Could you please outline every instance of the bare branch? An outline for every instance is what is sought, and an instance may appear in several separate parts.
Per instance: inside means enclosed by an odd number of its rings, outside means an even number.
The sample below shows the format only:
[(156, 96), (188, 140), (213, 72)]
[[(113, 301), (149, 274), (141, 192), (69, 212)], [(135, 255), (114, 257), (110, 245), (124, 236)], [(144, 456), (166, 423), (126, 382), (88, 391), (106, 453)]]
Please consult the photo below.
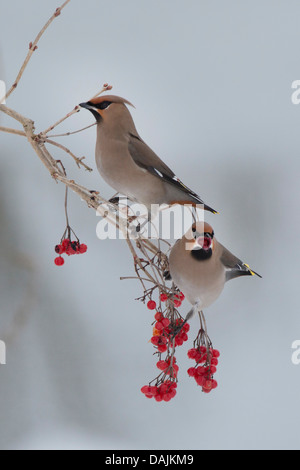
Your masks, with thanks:
[[(130, 236), (132, 222), (141, 220), (143, 216), (136, 217), (132, 212), (127, 204), (123, 207), (106, 200), (96, 191), (89, 190), (68, 177), (62, 162), (53, 158), (47, 147), (48, 144), (60, 149), (70, 155), (74, 160), (79, 168), (83, 167), (89, 171), (93, 170), (82, 161), (86, 157), (78, 158), (66, 147), (49, 138), (47, 134), (80, 110), (80, 106), (76, 106), (71, 112), (41, 133), (35, 134), (35, 122), (3, 104), (0, 104), (0, 110), (22, 125), (24, 131), (6, 127), (0, 127), (0, 132), (3, 132), (25, 137), (54, 180), (63, 184), (66, 190), (65, 207), (68, 233), (71, 241), (71, 232), (78, 238), (70, 226), (67, 211), (67, 201), (69, 188), (75, 193), (86, 203), (88, 207), (93, 209), (109, 223), (114, 225), (123, 235), (133, 258), (136, 276), (122, 277), (121, 279), (138, 279), (143, 289), (143, 295), (138, 299), (144, 302), (148, 301), (147, 305), (150, 310), (157, 310), (155, 317), (156, 322), (151, 340), (156, 346), (156, 353), (161, 359), (161, 353), (167, 352), (166, 361), (158, 361), (167, 363), (167, 368), (162, 368), (163, 372), (155, 379), (156, 383), (151, 389), (155, 389), (154, 397), (161, 392), (160, 387), (165, 386), (169, 387), (169, 396), (171, 392), (170, 386), (176, 385), (178, 368), (174, 355), (176, 346), (187, 340), (186, 327), (190, 326), (186, 324), (188, 317), (184, 320), (176, 308), (182, 301), (182, 295), (173, 282), (172, 287), (168, 288), (163, 274), (169, 270), (168, 257), (169, 243), (158, 238), (156, 244), (142, 236), (139, 232), (136, 239), (132, 240)], [(207, 329), (204, 315), (202, 311), (199, 314), (201, 327), (194, 343), (199, 350), (205, 345), (206, 354), (205, 365), (205, 382), (202, 386), (204, 391), (209, 392), (218, 384), (213, 380), (213, 372), (217, 368), (212, 365), (212, 344), (207, 334)], [(62, 9), (72, 0), (66, 0), (60, 8), (58, 8), (39, 33), (34, 42), (29, 44), (29, 51), (17, 77), (15, 82), (0, 103), (12, 93), (20, 81), (41, 37), (56, 17), (60, 16)], [(80, 132), (95, 125), (95, 123), (81, 130), (52, 136), (52, 138), (70, 135)], [(97, 97), (104, 92), (113, 89), (110, 85), (104, 84), (101, 90), (93, 98)], [(159, 294), (159, 305), (152, 299), (154, 292)], [(167, 243), (166, 254), (161, 250), (161, 241)], [(149, 397), (149, 387), (147, 386), (143, 392)], [(32, 292), (28, 290), (28, 299), (32, 298)], [(176, 337), (183, 331), (182, 338)], [(22, 311), (17, 313), (20, 318)], [(161, 342), (159, 347), (156, 339)]]
[(51, 17), (44, 26), (37, 36), (34, 41), (29, 43), (29, 51), (13, 84), (7, 92), (5, 96), (0, 99), (0, 104), (8, 98), (13, 92), (17, 87), (31, 58), (33, 54), (38, 48), (38, 44), (42, 36), (51, 24), (61, 13), (61, 12), (67, 5), (71, 0), (66, 0), (62, 6), (56, 9), (55, 13)]
[(54, 124), (47, 128), (45, 131), (41, 132), (41, 137), (42, 137), (46, 136), (49, 132), (55, 129), (56, 127), (69, 118), (73, 115), (77, 113), (81, 110), (79, 106), (75, 106), (75, 108), (70, 112)]
[[(76, 113), (80, 112), (81, 109), (79, 105), (76, 105), (74, 109), (61, 119), (59, 120), (54, 124), (49, 127), (39, 135), (44, 138), (50, 132), (56, 128), (56, 127)], [(107, 84), (104, 84), (102, 88), (92, 99), (99, 96), (100, 94), (104, 93), (104, 92), (112, 89), (112, 86)]]
[(0, 132), (8, 133), (12, 134), (26, 137), (26, 136), (25, 132), (14, 129), (3, 127), (0, 126)]
[[(76, 163), (79, 169), (81, 166), (84, 167), (87, 171), (91, 172), (93, 171), (92, 168), (91, 168), (82, 161), (86, 158), (84, 157), (78, 158), (66, 147), (52, 140), (47, 139), (45, 143), (50, 144), (59, 148), (64, 151), (72, 157)], [(1, 131), (1, 127), (0, 129)]]
[(88, 126), (78, 130), (77, 131), (69, 132), (62, 134), (53, 135), (47, 136), (47, 140), (49, 137), (50, 139), (53, 138), (63, 137), (73, 135), (81, 132), (97, 125), (97, 122), (94, 123)]

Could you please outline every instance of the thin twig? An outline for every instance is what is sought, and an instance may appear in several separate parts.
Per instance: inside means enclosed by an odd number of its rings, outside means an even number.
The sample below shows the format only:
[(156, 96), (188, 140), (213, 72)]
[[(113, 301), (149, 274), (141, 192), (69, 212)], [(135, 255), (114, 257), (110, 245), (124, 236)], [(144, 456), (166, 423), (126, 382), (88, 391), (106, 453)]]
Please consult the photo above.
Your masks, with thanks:
[(51, 131), (67, 119), (71, 117), (73, 115), (77, 113), (81, 110), (79, 106), (77, 105), (72, 111), (67, 114), (62, 118), (42, 132), (40, 134), (41, 138), (45, 136)]
[[(45, 137), (48, 133), (56, 128), (56, 127), (69, 118), (73, 115), (81, 111), (81, 109), (79, 105), (76, 105), (74, 109), (65, 116), (59, 120), (54, 124), (49, 127), (40, 134), (42, 136), (40, 137)], [(107, 84), (104, 84), (102, 88), (92, 99), (93, 99), (106, 91), (113, 89), (111, 88), (113, 87)]]
[(92, 168), (91, 168), (82, 161), (86, 158), (84, 157), (78, 158), (66, 147), (52, 140), (47, 139), (46, 142), (47, 143), (49, 144), (57, 147), (64, 151), (72, 157), (76, 163), (78, 167), (83, 166), (87, 171), (91, 172), (93, 171)]
[(51, 17), (47, 22), (42, 29), (38, 34), (34, 41), (30, 43), (29, 51), (14, 82), (10, 89), (7, 92), (4, 97), (0, 98), (0, 104), (8, 98), (13, 92), (17, 87), (31, 58), (34, 52), (37, 50), (38, 44), (42, 36), (51, 24), (61, 13), (61, 12), (71, 0), (66, 0), (62, 6), (56, 9), (55, 13)]
[(77, 131), (69, 132), (62, 134), (53, 135), (47, 136), (47, 140), (51, 138), (55, 138), (68, 136), (76, 134), (86, 130), (97, 125), (97, 122), (94, 123), (88, 126), (78, 130)]
[(90, 99), (94, 99), (98, 97), (102, 94), (107, 91), (110, 91), (113, 87), (107, 83), (105, 83), (99, 92)]
[(120, 277), (120, 279), (121, 281), (126, 280), (142, 280), (146, 282), (150, 282), (152, 283), (154, 282), (149, 279), (140, 277), (131, 276), (127, 276), (129, 277)]

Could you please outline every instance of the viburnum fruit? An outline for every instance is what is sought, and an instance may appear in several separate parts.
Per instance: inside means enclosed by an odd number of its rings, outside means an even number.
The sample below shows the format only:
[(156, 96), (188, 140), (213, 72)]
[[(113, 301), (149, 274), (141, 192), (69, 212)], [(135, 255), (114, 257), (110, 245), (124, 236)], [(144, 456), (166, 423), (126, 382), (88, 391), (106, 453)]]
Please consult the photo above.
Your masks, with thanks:
[(55, 265), (58, 266), (63, 266), (65, 262), (63, 258), (60, 256), (61, 257), (57, 257), (54, 262), (55, 262)]
[(147, 385), (141, 388), (141, 392), (148, 398), (154, 398), (158, 402), (164, 401), (167, 402), (174, 398), (176, 394), (177, 383), (176, 382), (169, 379), (164, 381), (160, 384), (156, 384), (155, 386), (147, 386)]
[(166, 373), (165, 374), (173, 376), (176, 379), (179, 369), (178, 365), (176, 364), (176, 360), (175, 356), (171, 357), (171, 356), (167, 358), (165, 359), (167, 360), (161, 360), (157, 362), (157, 368), (162, 371)]
[(214, 375), (217, 371), (218, 360), (217, 357), (220, 357), (220, 352), (214, 349), (203, 346), (199, 346), (188, 351), (188, 357), (196, 361), (196, 366), (189, 368), (187, 372), (189, 376), (194, 378), (197, 384), (202, 387), (202, 391), (207, 394), (218, 387), (218, 383), (214, 379)]
[[(162, 312), (157, 312), (155, 315), (156, 323), (154, 324), (153, 335), (151, 339), (152, 344), (155, 346), (160, 353), (165, 352), (170, 345), (175, 347), (180, 346), (189, 339), (187, 334), (190, 328), (189, 324), (186, 322), (180, 330), (179, 326), (183, 323), (183, 320), (178, 317), (172, 325), (169, 318), (163, 316)], [(180, 331), (175, 335), (176, 331), (178, 327)]]
[(176, 294), (168, 296), (167, 294), (163, 292), (160, 296), (161, 303), (162, 302), (166, 302), (169, 298), (174, 301), (174, 305), (176, 308), (180, 307), (185, 298), (184, 294), (181, 292), (177, 292)]
[(152, 310), (156, 309), (156, 302), (152, 300), (150, 300), (147, 304), (148, 309)]
[(86, 244), (81, 244), (78, 240), (72, 241), (71, 238), (63, 238), (60, 244), (56, 245), (55, 248), (55, 252), (60, 255), (60, 257), (55, 259), (55, 263), (57, 266), (61, 266), (64, 264), (64, 260), (61, 255), (65, 254), (68, 256), (77, 255), (86, 253), (88, 248)]
[(166, 302), (168, 299), (168, 295), (166, 293), (162, 293), (160, 297), (160, 298), (162, 302)]
[[(170, 401), (176, 394), (179, 369), (175, 355), (178, 347), (188, 340), (188, 333), (190, 329), (190, 325), (185, 321), (176, 308), (184, 299), (184, 294), (177, 290), (168, 295), (164, 292), (160, 292), (160, 298), (159, 307), (152, 298), (153, 288), (147, 292), (148, 301), (147, 304), (148, 309), (154, 310), (153, 333), (150, 341), (156, 350), (154, 354), (157, 358), (156, 366), (159, 371), (159, 375), (147, 385), (141, 388), (142, 393), (148, 398), (153, 398), (157, 401)], [(201, 327), (194, 342), (194, 347), (188, 350), (188, 357), (195, 361), (195, 366), (188, 369), (188, 375), (193, 378), (199, 386), (201, 386), (203, 392), (207, 394), (218, 387), (218, 383), (214, 378), (214, 374), (216, 373), (220, 355), (219, 351), (213, 348), (212, 343), (206, 331), (203, 313), (200, 317), (200, 323)], [(165, 307), (162, 306), (162, 302), (168, 301)], [(142, 298), (145, 301), (146, 296)]]

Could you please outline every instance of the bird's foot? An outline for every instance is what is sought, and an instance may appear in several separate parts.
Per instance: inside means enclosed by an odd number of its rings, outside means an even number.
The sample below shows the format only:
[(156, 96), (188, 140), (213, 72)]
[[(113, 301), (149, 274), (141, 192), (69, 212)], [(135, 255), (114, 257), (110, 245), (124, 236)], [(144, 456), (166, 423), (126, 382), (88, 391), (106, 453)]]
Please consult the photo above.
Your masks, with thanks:
[(120, 201), (120, 197), (114, 197), (109, 200), (109, 202), (113, 204), (118, 205)]

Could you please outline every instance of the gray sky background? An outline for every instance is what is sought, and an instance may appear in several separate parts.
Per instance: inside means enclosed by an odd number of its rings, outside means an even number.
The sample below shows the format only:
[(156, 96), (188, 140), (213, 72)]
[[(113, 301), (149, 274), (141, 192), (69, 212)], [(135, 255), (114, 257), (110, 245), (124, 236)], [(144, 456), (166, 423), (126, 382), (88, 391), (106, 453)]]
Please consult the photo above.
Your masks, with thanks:
[[(192, 364), (185, 356), (199, 325), (194, 319), (189, 343), (177, 351), (180, 373), (177, 398), (166, 404), (145, 399), (139, 389), (157, 374), (150, 344), (152, 314), (134, 299), (141, 293), (137, 281), (119, 282), (119, 277), (133, 274), (130, 255), (123, 241), (99, 241), (96, 237), (97, 218), (75, 195), (70, 197), (71, 224), (90, 248), (87, 255), (68, 260), (63, 270), (53, 266), (53, 248), (64, 232), (63, 187), (54, 183), (24, 139), (3, 134), (0, 138), (1, 287), (0, 340), (13, 323), (14, 313), (23, 306), (22, 323), (14, 327), (14, 340), (8, 344), (8, 364), (0, 369), (0, 445), (1, 449), (58, 448), (228, 449), (299, 448), (299, 418), (300, 368), (291, 363), (292, 342), (300, 338), (299, 304), (299, 204), (300, 106), (291, 104), (292, 82), (300, 78), (298, 46), (300, 6), (297, 0), (223, 1), (159, 1), (115, 0), (110, 2), (74, 0), (44, 35), (20, 85), (7, 104), (35, 120), (38, 131), (43, 130), (74, 107), (96, 93), (105, 81), (115, 86), (113, 92), (130, 100), (137, 108), (131, 112), (141, 135), (187, 185), (220, 211), (219, 216), (207, 215), (220, 241), (264, 276), (262, 280), (249, 278), (236, 280), (227, 285), (222, 297), (206, 312), (210, 336), (222, 355), (217, 375), (219, 389), (206, 397), (185, 372)], [(57, 0), (0, 0), (0, 79), (12, 84), (28, 49), (28, 45), (58, 5)], [(94, 171), (92, 175), (79, 171), (68, 157), (55, 150), (54, 155), (65, 161), (71, 177), (109, 197), (114, 193)], [(62, 141), (94, 167), (95, 128)], [(93, 122), (90, 113), (82, 112), (60, 127), (59, 131), (72, 131)], [(8, 118), (1, 117), (1, 125), (13, 125)], [(24, 300), (29, 291), (32, 303)]]

